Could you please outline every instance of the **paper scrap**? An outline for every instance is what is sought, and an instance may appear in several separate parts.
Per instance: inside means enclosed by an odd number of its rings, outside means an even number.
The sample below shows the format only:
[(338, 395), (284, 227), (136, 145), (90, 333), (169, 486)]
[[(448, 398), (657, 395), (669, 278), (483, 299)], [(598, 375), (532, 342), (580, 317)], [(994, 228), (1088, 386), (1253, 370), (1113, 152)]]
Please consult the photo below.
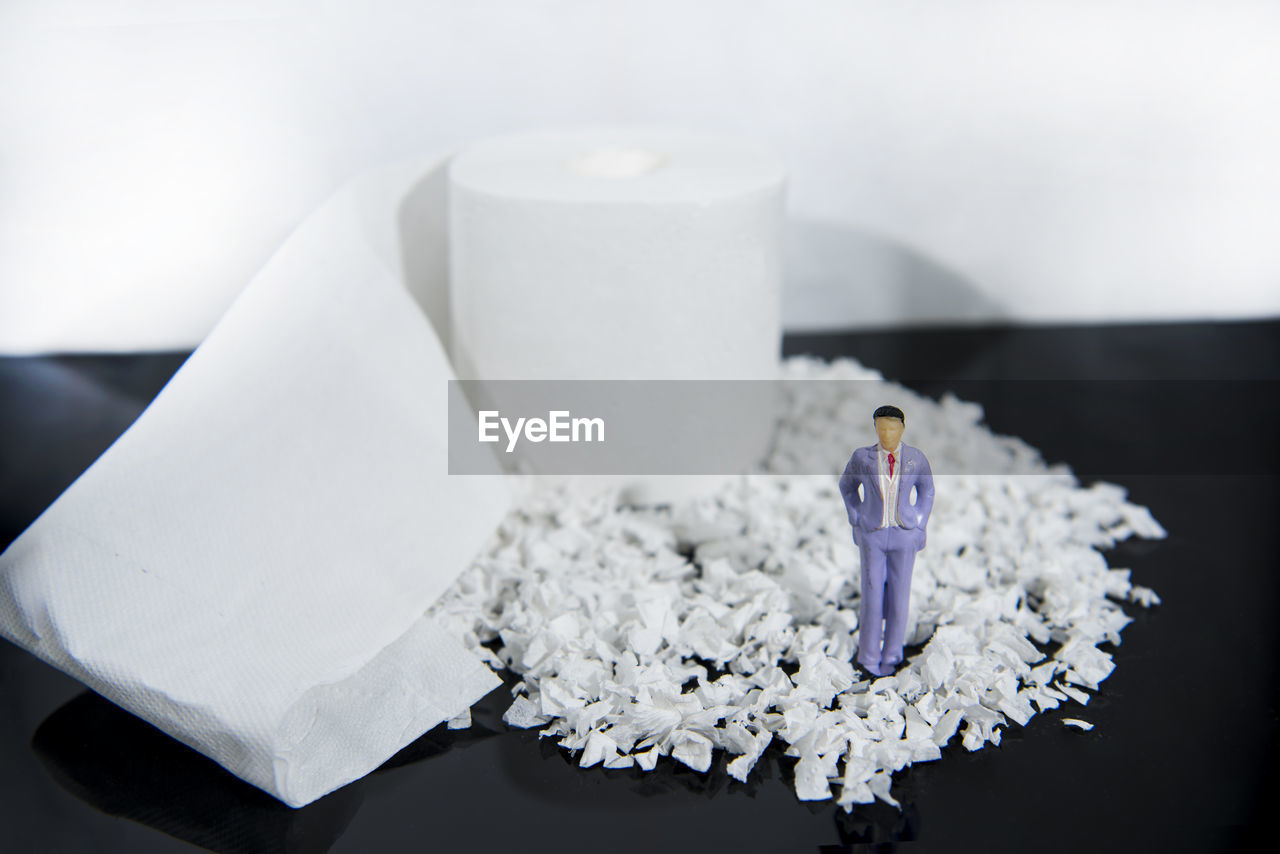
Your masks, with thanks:
[(476, 643), (498, 641), (498, 655), (524, 679), (507, 717), (592, 760), (600, 748), (593, 734), (604, 733), (641, 769), (653, 769), (661, 756), (704, 770), (717, 749), (726, 752), (729, 775), (745, 781), (770, 744), (794, 760), (797, 797), (835, 800), (843, 807), (891, 798), (892, 774), (915, 762), (937, 760), (949, 743), (973, 750), (998, 745), (1008, 725), (1033, 725), (1036, 714), (1070, 699), (1085, 704), (1115, 668), (1102, 644), (1115, 643), (1129, 619), (1120, 603), (1136, 589), (1127, 571), (1111, 570), (1098, 551), (1124, 535), (1164, 535), (1146, 511), (1126, 502), (1124, 489), (1100, 483), (1083, 489), (1066, 468), (1046, 466), (1035, 450), (1014, 438), (994, 436), (981, 425), (981, 409), (951, 397), (927, 400), (852, 362), (795, 358), (782, 365), (789, 378), (849, 381), (803, 384), (778, 430), (772, 459), (799, 458), (838, 473), (849, 454), (847, 426), (890, 398), (911, 406), (913, 442), (928, 449), (936, 470), (990, 472), (940, 477), (928, 540), (915, 565), (908, 642), (918, 648), (893, 676), (862, 682), (850, 666), (858, 642), (857, 557), (833, 476), (758, 475), (739, 479), (714, 494), (664, 507), (619, 508), (611, 495), (575, 490), (568, 484), (522, 496), (486, 552), (430, 613)]

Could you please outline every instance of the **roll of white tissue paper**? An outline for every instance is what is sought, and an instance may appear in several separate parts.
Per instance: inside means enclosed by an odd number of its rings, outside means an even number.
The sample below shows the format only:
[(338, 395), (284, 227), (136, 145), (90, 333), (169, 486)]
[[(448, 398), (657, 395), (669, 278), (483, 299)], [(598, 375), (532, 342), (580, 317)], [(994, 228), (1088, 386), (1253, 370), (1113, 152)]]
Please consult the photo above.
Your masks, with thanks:
[(781, 339), (781, 234), (785, 177), (783, 162), (762, 144), (700, 133), (655, 129), (601, 129), (517, 134), (478, 143), (455, 157), (449, 170), (453, 361), (461, 379), (762, 379), (776, 377)]

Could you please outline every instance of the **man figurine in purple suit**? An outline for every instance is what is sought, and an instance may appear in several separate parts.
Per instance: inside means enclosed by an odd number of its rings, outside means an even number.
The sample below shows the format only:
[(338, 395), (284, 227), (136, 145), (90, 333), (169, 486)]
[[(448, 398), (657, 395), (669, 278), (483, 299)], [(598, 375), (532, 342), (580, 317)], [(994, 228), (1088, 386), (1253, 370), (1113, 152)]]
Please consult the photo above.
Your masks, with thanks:
[(861, 597), (858, 665), (874, 676), (890, 675), (902, 660), (912, 572), (916, 552), (925, 547), (927, 525), (934, 498), (933, 477), (928, 460), (920, 450), (900, 442), (905, 426), (905, 414), (895, 406), (880, 406), (872, 416), (879, 443), (855, 450), (838, 482), (861, 559)]

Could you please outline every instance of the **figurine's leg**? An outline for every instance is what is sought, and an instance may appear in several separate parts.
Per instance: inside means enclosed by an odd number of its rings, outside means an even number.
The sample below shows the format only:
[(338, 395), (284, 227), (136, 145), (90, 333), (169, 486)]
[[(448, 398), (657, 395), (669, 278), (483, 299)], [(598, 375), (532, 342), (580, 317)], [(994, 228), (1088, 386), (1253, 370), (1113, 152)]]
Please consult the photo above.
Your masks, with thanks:
[(861, 595), (859, 617), (859, 647), (857, 655), (858, 663), (872, 674), (879, 675), (883, 630), (884, 602), (886, 567), (884, 529), (863, 534), (860, 550), (861, 564)]
[(889, 539), (885, 550), (886, 570), (884, 610), (885, 614), (885, 623), (881, 669), (885, 672), (890, 671), (903, 660), (903, 649), (909, 606), (910, 585), (916, 552), (913, 532), (898, 528), (891, 528), (888, 535)]

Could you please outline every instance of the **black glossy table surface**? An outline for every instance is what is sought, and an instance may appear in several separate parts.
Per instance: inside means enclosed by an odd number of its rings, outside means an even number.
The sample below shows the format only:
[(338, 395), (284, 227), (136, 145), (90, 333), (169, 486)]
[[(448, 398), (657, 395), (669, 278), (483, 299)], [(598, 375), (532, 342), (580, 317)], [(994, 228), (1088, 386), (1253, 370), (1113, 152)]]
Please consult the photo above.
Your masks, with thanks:
[[(1062, 726), (1062, 708), (1006, 729), (1002, 745), (970, 754), (958, 746), (897, 775), (893, 792), (903, 811), (879, 804), (846, 814), (830, 802), (801, 804), (791, 790), (790, 763), (771, 748), (746, 786), (727, 777), (722, 758), (706, 776), (664, 761), (655, 772), (581, 770), (558, 748), (501, 724), (505, 690), (483, 700), (470, 731), (428, 733), (375, 773), (299, 811), (290, 810), (101, 699), (12, 644), (0, 640), (0, 851), (291, 851), (859, 851), (1252, 851), (1276, 799), (1278, 541), (1280, 322), (788, 336), (786, 354), (849, 355), (928, 395), (950, 390), (984, 405), (993, 430), (1020, 436), (1082, 476), (1120, 483), (1168, 529), (1167, 541), (1126, 543), (1106, 555), (1164, 598), (1156, 609), (1126, 608), (1135, 618), (1114, 653), (1117, 669), (1087, 708), (1090, 733)], [(127, 427), (187, 354), (0, 359), (0, 544), (7, 544)]]

